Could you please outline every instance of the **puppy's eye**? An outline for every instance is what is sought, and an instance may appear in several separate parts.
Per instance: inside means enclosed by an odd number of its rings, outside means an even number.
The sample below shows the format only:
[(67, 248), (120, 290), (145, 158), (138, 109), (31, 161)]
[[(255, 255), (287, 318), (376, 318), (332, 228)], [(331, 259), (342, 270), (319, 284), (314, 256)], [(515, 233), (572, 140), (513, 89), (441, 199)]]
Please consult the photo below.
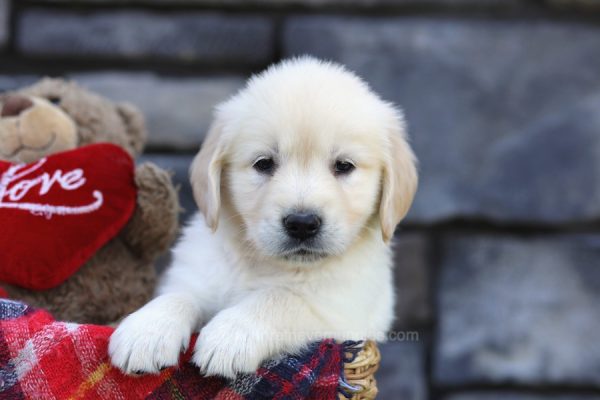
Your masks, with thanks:
[(335, 162), (334, 171), (336, 175), (346, 175), (350, 173), (355, 169), (355, 165), (348, 161), (345, 161), (339, 160)]
[(48, 100), (51, 103), (55, 105), (57, 105), (59, 104), (61, 100), (60, 97), (58, 97), (52, 96), (54, 97), (49, 97)]
[(264, 157), (259, 159), (253, 164), (253, 168), (257, 171), (264, 174), (272, 174), (275, 168), (275, 163), (273, 159), (268, 157)]

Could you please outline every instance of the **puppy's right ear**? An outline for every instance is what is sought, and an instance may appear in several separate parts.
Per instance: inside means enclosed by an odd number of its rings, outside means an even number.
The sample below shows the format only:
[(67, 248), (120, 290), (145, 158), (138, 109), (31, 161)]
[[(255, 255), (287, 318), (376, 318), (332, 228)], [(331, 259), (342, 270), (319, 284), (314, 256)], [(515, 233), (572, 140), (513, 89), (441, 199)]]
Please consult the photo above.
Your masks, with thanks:
[(194, 198), (200, 210), (203, 214), (206, 222), (213, 232), (217, 229), (220, 206), (220, 192), (221, 176), (224, 160), (224, 147), (221, 139), (221, 129), (218, 123), (215, 122), (211, 127), (207, 136), (204, 141), (201, 149), (195, 158), (190, 168), (191, 183), (193, 190)]
[(418, 176), (416, 166), (416, 159), (412, 150), (407, 142), (403, 117), (395, 111), (394, 116), (390, 125), (389, 138), (390, 152), (384, 166), (383, 177), (383, 184), (380, 208), (380, 219), (382, 230), (383, 240), (388, 243), (393, 235), (397, 224), (401, 221), (408, 212), (416, 191), (418, 182)]

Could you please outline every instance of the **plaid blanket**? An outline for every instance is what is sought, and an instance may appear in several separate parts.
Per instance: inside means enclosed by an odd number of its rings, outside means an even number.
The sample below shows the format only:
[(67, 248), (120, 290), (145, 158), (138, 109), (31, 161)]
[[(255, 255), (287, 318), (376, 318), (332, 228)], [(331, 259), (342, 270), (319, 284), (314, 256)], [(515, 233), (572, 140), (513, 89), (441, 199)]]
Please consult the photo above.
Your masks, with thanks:
[(181, 356), (180, 367), (164, 370), (161, 374), (135, 377), (124, 375), (110, 365), (107, 353), (107, 343), (114, 328), (102, 326), (57, 322), (46, 311), (34, 309), (20, 302), (2, 299), (0, 303), (0, 399), (188, 399), (225, 399), (229, 400), (264, 399), (296, 400), (303, 399), (325, 400), (338, 398), (338, 393), (347, 394), (342, 388), (347, 387), (343, 379), (343, 364), (356, 347), (356, 343), (339, 344), (329, 340), (314, 343), (303, 354), (286, 356), (267, 362), (254, 374), (240, 376), (234, 380), (211, 377), (202, 377), (196, 367), (187, 362), (191, 356), (191, 350)]

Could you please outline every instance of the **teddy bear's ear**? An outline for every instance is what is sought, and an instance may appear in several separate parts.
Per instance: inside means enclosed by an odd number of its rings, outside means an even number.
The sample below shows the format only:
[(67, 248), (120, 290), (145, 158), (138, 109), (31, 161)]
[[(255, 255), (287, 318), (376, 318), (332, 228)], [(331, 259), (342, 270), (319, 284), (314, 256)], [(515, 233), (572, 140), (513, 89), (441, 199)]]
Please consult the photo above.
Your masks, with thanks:
[(0, 113), (2, 110), (4, 102), (5, 104), (6, 98), (8, 93), (0, 93)]
[(127, 131), (129, 146), (136, 154), (140, 154), (142, 151), (147, 138), (147, 133), (144, 119), (142, 113), (134, 106), (128, 103), (121, 103), (116, 106), (117, 110), (123, 121)]

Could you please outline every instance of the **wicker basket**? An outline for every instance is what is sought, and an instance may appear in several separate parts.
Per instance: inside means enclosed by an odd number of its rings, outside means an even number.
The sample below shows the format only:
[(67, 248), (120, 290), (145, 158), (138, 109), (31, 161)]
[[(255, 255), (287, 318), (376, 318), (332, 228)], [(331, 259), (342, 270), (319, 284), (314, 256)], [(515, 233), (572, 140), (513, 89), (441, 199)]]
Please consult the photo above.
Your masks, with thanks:
[[(372, 341), (367, 341), (363, 347), (358, 353), (352, 362), (346, 363), (344, 368), (345, 376), (347, 383), (353, 387), (351, 400), (371, 400), (376, 398), (378, 392), (376, 382), (374, 375), (379, 366), (381, 356), (376, 344)], [(348, 399), (340, 394), (339, 398), (346, 400)]]

